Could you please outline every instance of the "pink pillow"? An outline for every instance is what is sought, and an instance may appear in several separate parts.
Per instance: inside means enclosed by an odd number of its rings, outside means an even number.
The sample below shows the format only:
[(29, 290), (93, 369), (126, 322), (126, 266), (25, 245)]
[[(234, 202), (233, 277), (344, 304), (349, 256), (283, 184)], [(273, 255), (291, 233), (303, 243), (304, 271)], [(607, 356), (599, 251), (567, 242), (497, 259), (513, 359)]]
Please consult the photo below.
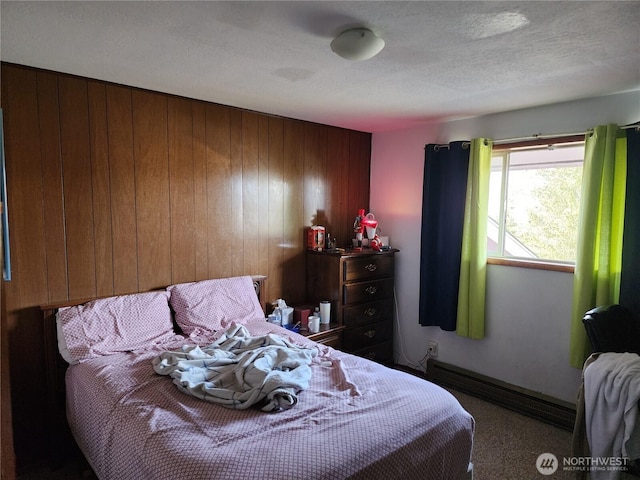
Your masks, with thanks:
[(59, 343), (63, 357), (70, 363), (77, 363), (87, 359), (115, 353), (146, 349), (150, 346), (159, 344), (175, 338), (170, 308), (168, 302), (169, 294), (164, 290), (151, 292), (98, 299), (81, 305), (59, 309), (57, 316)]
[(232, 323), (243, 324), (251, 320), (265, 317), (254, 288), (253, 282), (250, 276), (233, 277), (172, 285), (166, 288), (170, 293), (170, 303), (175, 313), (175, 320), (186, 335), (197, 334), (205, 334), (220, 330), (224, 330)]

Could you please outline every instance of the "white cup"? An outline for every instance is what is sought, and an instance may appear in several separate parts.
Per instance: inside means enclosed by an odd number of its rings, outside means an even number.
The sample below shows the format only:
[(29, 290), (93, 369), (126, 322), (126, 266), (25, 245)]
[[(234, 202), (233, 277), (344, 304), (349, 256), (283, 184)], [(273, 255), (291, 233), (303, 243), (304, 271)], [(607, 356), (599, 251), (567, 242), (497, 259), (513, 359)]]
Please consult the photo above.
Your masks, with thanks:
[(377, 229), (378, 228), (374, 227), (366, 226), (367, 238), (369, 239), (373, 239), (375, 236)]
[(320, 317), (311, 315), (313, 316), (308, 316), (308, 328), (310, 333), (318, 333), (320, 329)]
[(324, 324), (328, 324), (330, 323), (331, 313), (331, 302), (327, 300), (320, 302), (320, 313), (321, 323)]

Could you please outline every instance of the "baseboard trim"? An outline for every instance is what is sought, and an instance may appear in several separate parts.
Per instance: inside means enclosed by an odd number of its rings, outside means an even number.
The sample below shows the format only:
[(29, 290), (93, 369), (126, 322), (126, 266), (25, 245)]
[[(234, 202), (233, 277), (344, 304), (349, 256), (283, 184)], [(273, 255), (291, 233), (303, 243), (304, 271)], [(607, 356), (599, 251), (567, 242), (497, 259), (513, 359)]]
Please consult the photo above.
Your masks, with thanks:
[(517, 386), (458, 367), (434, 360), (429, 360), (426, 374), (398, 364), (399, 369), (415, 374), (442, 386), (451, 388), (518, 412), (572, 432), (574, 426), (576, 413), (575, 405), (570, 403)]

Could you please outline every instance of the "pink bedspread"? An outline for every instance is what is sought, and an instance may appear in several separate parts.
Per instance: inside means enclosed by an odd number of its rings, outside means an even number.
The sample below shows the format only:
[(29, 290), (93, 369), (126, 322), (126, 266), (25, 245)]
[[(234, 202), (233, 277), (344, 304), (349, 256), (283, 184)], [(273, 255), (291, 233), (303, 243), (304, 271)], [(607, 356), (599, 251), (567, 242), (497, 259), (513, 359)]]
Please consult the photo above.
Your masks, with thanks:
[[(256, 410), (231, 410), (181, 393), (169, 378), (154, 373), (151, 361), (159, 352), (123, 353), (95, 359), (69, 367), (66, 380), (68, 420), (75, 438), (100, 480), (287, 479), (421, 479), (467, 479), (474, 425), (473, 419), (447, 391), (421, 379), (333, 349), (319, 345), (320, 354), (313, 361), (310, 388), (299, 393), (299, 402), (294, 408), (280, 413), (267, 413)], [(273, 330), (298, 343), (314, 343), (262, 320), (246, 324), (252, 334), (261, 335)], [(181, 345), (171, 344), (166, 349), (173, 349)]]

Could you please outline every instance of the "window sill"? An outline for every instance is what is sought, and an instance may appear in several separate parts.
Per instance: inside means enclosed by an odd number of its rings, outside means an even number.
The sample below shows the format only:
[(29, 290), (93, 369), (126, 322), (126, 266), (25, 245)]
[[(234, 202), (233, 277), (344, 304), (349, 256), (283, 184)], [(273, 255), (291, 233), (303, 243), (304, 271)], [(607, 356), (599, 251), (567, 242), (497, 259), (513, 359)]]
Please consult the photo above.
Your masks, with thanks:
[(509, 258), (493, 257), (488, 257), (487, 263), (491, 265), (498, 265), (515, 267), (536, 269), (556, 271), (570, 273), (574, 273), (574, 265), (563, 264), (550, 262), (526, 260)]

